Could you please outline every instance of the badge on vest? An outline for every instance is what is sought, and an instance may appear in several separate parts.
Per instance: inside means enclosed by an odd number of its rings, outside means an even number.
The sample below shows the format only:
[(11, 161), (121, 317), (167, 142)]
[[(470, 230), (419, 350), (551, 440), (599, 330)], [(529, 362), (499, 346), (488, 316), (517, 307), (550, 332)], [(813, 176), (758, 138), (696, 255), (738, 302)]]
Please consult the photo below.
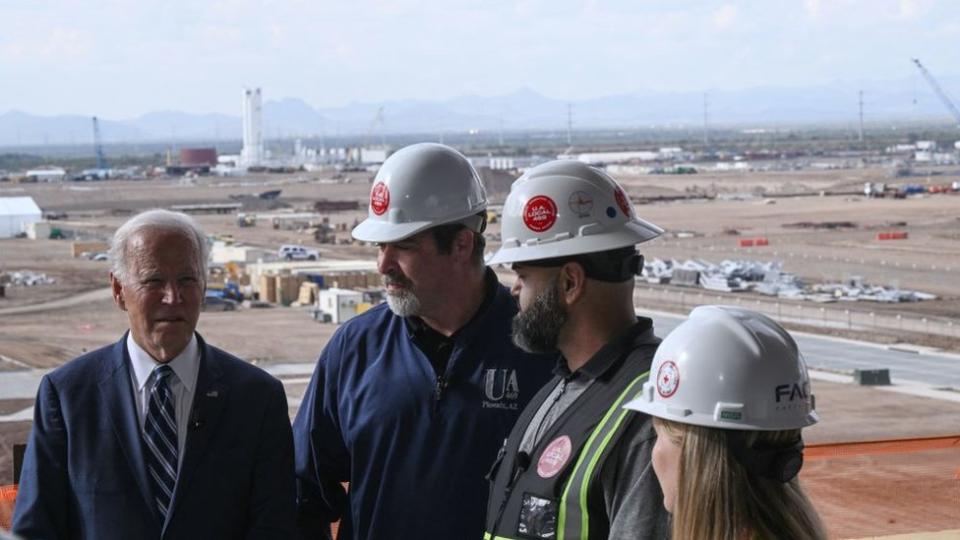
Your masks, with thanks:
[(522, 497), (522, 504), (517, 531), (518, 535), (525, 538), (546, 539), (555, 539), (558, 517), (558, 505), (557, 501), (528, 493), (524, 493)]
[(572, 449), (572, 443), (569, 436), (563, 435), (550, 442), (541, 454), (537, 466), (537, 474), (542, 478), (551, 478), (560, 472), (565, 466), (571, 457)]
[(484, 384), (484, 399), (482, 403), (482, 408), (491, 408), (513, 410), (519, 410), (518, 400), (520, 392), (516, 370), (503, 368), (486, 369)]

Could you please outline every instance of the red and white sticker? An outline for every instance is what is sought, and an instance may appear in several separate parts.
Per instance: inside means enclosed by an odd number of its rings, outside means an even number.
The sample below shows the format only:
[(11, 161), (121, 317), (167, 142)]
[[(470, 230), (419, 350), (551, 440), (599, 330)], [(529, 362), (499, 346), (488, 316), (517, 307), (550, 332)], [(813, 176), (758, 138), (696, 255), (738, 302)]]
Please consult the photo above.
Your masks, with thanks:
[(656, 384), (657, 390), (661, 397), (668, 398), (672, 396), (678, 390), (680, 376), (679, 371), (676, 365), (673, 361), (667, 360), (662, 363), (658, 370)]
[(523, 220), (526, 226), (531, 230), (535, 232), (543, 232), (551, 228), (557, 220), (557, 207), (554, 201), (548, 197), (543, 195), (539, 195), (532, 198), (526, 203), (523, 213)]
[(372, 189), (370, 197), (370, 209), (377, 215), (382, 215), (388, 209), (390, 200), (390, 195), (388, 187), (382, 182), (378, 182)]
[(572, 452), (572, 445), (571, 440), (568, 436), (564, 435), (553, 440), (546, 448), (543, 452), (538, 462), (537, 473), (541, 478), (550, 478), (556, 475), (562, 470), (569, 460)]
[(629, 217), (631, 216), (631, 208), (629, 200), (623, 190), (618, 186), (615, 190), (615, 198), (618, 205), (625, 215)]

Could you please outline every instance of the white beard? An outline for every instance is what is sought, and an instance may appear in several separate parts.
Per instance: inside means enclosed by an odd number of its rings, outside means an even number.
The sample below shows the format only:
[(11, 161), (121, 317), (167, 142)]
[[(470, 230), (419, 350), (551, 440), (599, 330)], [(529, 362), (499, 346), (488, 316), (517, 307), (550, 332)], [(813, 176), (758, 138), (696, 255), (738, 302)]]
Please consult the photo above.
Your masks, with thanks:
[(411, 291), (404, 291), (396, 294), (387, 293), (386, 298), (389, 307), (392, 312), (398, 316), (403, 317), (415, 316), (419, 314), (421, 307), (421, 301)]

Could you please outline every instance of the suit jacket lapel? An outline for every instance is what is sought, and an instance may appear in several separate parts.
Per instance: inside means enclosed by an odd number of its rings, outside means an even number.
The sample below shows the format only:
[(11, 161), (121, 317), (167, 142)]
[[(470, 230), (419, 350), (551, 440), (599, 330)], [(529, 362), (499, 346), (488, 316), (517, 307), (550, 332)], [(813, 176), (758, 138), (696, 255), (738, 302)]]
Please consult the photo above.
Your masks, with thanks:
[(174, 515), (184, 492), (188, 489), (195, 472), (205, 453), (210, 441), (214, 435), (225, 404), (228, 388), (223, 379), (218, 357), (198, 334), (198, 342), (201, 355), (190, 420), (184, 454), (175, 489), (170, 515)]
[(143, 452), (141, 432), (136, 402), (134, 398), (130, 368), (129, 354), (126, 347), (126, 335), (114, 346), (111, 357), (104, 367), (104, 377), (100, 380), (100, 385), (113, 427), (145, 504), (158, 525), (160, 521), (159, 514), (153, 500), (152, 490), (149, 484)]

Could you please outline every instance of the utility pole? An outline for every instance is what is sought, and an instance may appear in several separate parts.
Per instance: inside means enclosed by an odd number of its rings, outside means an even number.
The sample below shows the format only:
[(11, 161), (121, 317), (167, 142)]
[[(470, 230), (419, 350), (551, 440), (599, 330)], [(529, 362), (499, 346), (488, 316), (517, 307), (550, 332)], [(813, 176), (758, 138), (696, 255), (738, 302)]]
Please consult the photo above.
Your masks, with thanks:
[(567, 140), (568, 146), (572, 146), (572, 104), (568, 103), (567, 110)]
[(705, 92), (703, 95), (703, 140), (705, 151), (709, 144), (708, 104), (708, 94)]
[(863, 127), (863, 92), (861, 89), (859, 92), (859, 129), (858, 136), (859, 142), (863, 142), (864, 138)]

